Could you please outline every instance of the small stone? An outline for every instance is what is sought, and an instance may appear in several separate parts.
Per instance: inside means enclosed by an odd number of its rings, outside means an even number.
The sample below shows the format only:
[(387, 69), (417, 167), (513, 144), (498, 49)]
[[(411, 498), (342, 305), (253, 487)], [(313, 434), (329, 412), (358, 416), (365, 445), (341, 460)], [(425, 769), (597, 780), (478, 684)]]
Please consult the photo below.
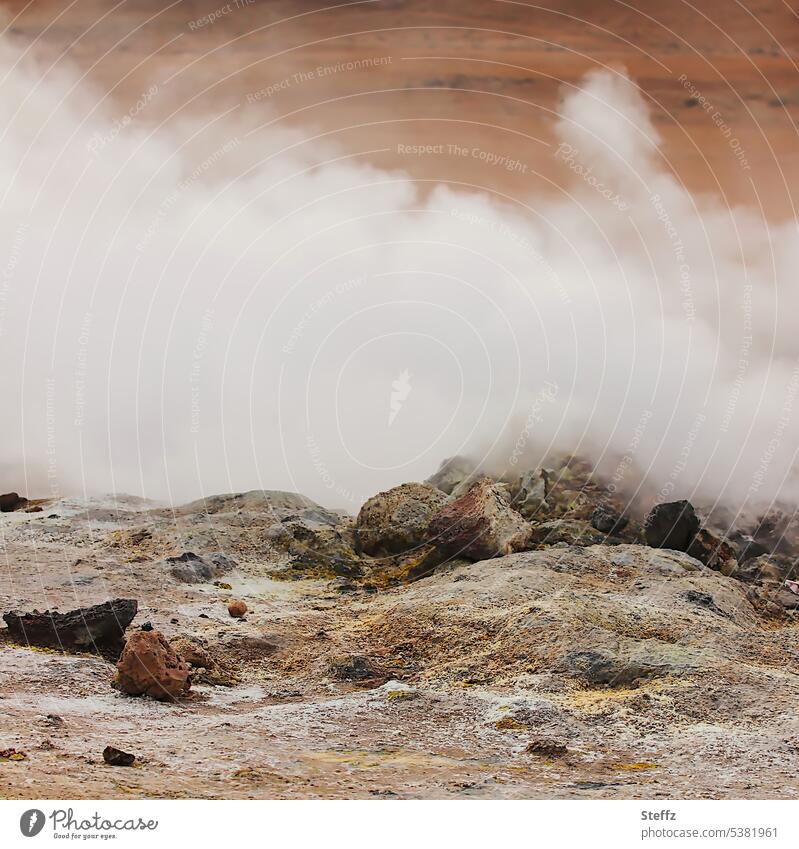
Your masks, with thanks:
[(248, 610), (248, 608), (245, 602), (241, 600), (232, 600), (228, 605), (228, 611), (230, 616), (234, 618), (240, 618), (244, 617)]
[(123, 751), (109, 745), (103, 751), (103, 758), (106, 764), (113, 766), (120, 766), (127, 767), (132, 766), (135, 760), (135, 755)]

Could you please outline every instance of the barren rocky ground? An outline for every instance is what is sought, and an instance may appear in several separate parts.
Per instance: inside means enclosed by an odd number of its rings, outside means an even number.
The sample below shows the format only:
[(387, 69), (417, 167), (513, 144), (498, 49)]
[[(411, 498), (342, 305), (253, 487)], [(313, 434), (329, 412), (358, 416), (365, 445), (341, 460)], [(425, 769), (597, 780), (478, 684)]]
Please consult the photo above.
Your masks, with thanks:
[[(5, 630), (0, 645), (0, 796), (11, 798), (149, 797), (270, 798), (366, 797), (601, 798), (792, 798), (799, 795), (799, 652), (794, 612), (768, 601), (762, 585), (726, 576), (685, 553), (642, 545), (639, 526), (631, 525), (632, 542), (608, 537), (594, 545), (587, 521), (573, 520), (571, 541), (528, 540), (514, 553), (475, 562), (461, 556), (433, 564), (424, 578), (409, 573), (403, 557), (339, 556), (353, 538), (358, 548), (358, 525), (288, 493), (255, 493), (210, 499), (173, 511), (131, 498), (53, 501), (0, 515), (3, 562), (0, 587), (1, 610), (70, 610), (118, 597), (137, 599), (139, 608), (128, 635), (148, 622), (193, 664), (191, 691), (175, 701), (136, 697), (112, 688), (114, 665), (97, 653), (28, 646)], [(413, 532), (420, 491), (402, 489), (392, 514), (392, 493), (382, 495), (370, 517)], [(132, 768), (108, 766), (101, 755), (108, 744), (137, 756)], [(217, 576), (186, 574), (186, 565), (221, 563)], [(226, 609), (231, 598), (246, 601), (247, 615), (235, 620)], [(439, 493), (450, 517), (462, 497)], [(543, 524), (535, 515), (522, 520), (534, 528)], [(196, 559), (167, 560), (189, 551)], [(315, 536), (324, 526), (335, 538)]]

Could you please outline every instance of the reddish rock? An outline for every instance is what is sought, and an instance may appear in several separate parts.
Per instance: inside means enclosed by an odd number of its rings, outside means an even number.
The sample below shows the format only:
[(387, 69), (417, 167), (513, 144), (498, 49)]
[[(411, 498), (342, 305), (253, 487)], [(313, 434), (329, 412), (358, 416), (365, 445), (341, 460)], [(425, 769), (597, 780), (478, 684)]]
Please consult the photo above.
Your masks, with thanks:
[(705, 565), (718, 571), (723, 571), (727, 574), (733, 574), (737, 564), (737, 553), (734, 547), (723, 538), (707, 528), (702, 527), (688, 545), (687, 553), (697, 559)]
[(164, 636), (155, 630), (133, 632), (129, 637), (117, 663), (117, 672), (111, 686), (130, 695), (148, 695), (157, 700), (173, 700), (188, 691), (190, 687), (189, 666), (174, 650)]
[(531, 528), (518, 512), (511, 508), (504, 490), (488, 478), (482, 478), (471, 485), (464, 495), (441, 507), (432, 517), (428, 526), (428, 538), (446, 557), (458, 556), (476, 561), (509, 554), (528, 547)]
[(228, 605), (228, 611), (230, 616), (234, 618), (241, 618), (248, 612), (248, 608), (245, 602), (241, 600), (232, 600)]

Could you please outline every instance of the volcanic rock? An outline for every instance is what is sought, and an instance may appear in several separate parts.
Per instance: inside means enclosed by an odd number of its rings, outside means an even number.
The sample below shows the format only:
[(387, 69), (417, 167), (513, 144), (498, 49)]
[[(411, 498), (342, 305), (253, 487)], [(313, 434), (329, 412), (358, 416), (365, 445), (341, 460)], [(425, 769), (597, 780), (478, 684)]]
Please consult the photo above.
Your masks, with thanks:
[(460, 456), (456, 456), (443, 461), (435, 474), (424, 481), (426, 483), (448, 494), (452, 494), (454, 489), (475, 474), (475, 464), (467, 458)]
[(113, 658), (118, 657), (121, 650), (125, 631), (139, 610), (135, 599), (115, 599), (91, 607), (81, 608), (64, 613), (52, 611), (25, 613), (10, 612), (2, 615), (11, 634), (19, 643), (76, 651), (96, 651)]
[(103, 758), (106, 764), (113, 766), (120, 766), (127, 767), (132, 766), (135, 761), (135, 755), (123, 751), (109, 745), (103, 751)]
[(464, 495), (442, 506), (432, 517), (428, 526), (428, 538), (445, 557), (462, 557), (472, 560), (481, 560), (503, 555), (525, 548), (529, 543), (530, 526), (510, 505), (503, 489), (488, 478), (482, 478), (471, 485)]
[(131, 695), (148, 695), (155, 699), (163, 701), (176, 699), (190, 689), (189, 666), (174, 650), (164, 636), (157, 630), (151, 631), (136, 631), (129, 636), (117, 663), (117, 672), (112, 683), (114, 688)]
[(192, 552), (185, 552), (180, 555), (166, 558), (164, 562), (167, 566), (171, 575), (176, 579), (184, 583), (200, 583), (207, 582), (233, 571), (237, 567), (237, 563), (222, 552), (216, 552), (203, 556), (198, 555)]
[(737, 552), (733, 545), (707, 527), (702, 527), (696, 534), (687, 547), (686, 552), (710, 568), (719, 571), (723, 571), (727, 574), (733, 574), (737, 563)]
[(20, 496), (15, 492), (11, 492), (4, 494), (0, 494), (0, 512), (12, 512), (22, 508), (28, 504), (28, 499)]
[(700, 522), (692, 506), (687, 500), (657, 504), (647, 516), (644, 527), (647, 544), (652, 547), (686, 551), (694, 537), (699, 530)]
[(446, 495), (440, 490), (428, 484), (406, 483), (387, 491), (379, 493), (365, 502), (356, 519), (355, 532), (360, 550), (375, 556), (404, 553), (424, 545), (431, 515), (447, 501)]
[(771, 548), (762, 542), (755, 540), (750, 536), (746, 535), (741, 535), (737, 538), (740, 552), (738, 556), (738, 563), (743, 564), (752, 559), (771, 553)]
[(552, 759), (562, 757), (568, 754), (568, 750), (567, 746), (558, 741), (546, 739), (538, 739), (530, 742), (524, 750), (525, 754), (533, 754), (542, 757)]
[(295, 513), (309, 508), (323, 510), (317, 503), (299, 493), (269, 490), (255, 490), (242, 493), (234, 493), (210, 496), (181, 506), (175, 510), (175, 515), (186, 515), (205, 514), (210, 515), (249, 512), (271, 514), (277, 519), (282, 519), (287, 513)]

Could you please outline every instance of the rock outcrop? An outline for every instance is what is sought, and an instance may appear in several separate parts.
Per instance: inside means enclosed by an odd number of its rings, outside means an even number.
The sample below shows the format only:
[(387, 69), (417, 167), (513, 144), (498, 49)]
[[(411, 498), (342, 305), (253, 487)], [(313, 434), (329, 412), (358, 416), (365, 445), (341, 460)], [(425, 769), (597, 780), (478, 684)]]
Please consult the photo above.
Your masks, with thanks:
[(190, 672), (188, 664), (178, 655), (162, 633), (156, 630), (140, 630), (132, 633), (128, 638), (117, 663), (117, 671), (112, 684), (114, 688), (130, 695), (147, 695), (160, 701), (175, 700), (190, 689)]
[(113, 658), (118, 657), (122, 647), (125, 631), (136, 615), (139, 606), (135, 599), (115, 599), (90, 607), (80, 608), (64, 613), (52, 611), (24, 613), (10, 612), (2, 615), (11, 635), (22, 644), (47, 647), (70, 651), (94, 651)]
[(590, 520), (592, 527), (601, 532), (607, 534), (616, 534), (623, 530), (629, 524), (629, 518), (625, 515), (618, 512), (612, 508), (604, 505), (599, 505), (594, 509)]
[(517, 550), (521, 550), (529, 545), (530, 526), (510, 505), (505, 490), (488, 478), (482, 478), (471, 485), (464, 495), (442, 506), (431, 518), (427, 531), (428, 540), (446, 557), (461, 557), (472, 560), (479, 560), (505, 555)]
[(355, 525), (355, 531), (359, 549), (369, 555), (382, 556), (409, 552), (425, 544), (427, 528), (431, 517), (448, 499), (444, 492), (428, 484), (416, 483), (406, 483), (374, 496), (365, 502), (358, 515)]

